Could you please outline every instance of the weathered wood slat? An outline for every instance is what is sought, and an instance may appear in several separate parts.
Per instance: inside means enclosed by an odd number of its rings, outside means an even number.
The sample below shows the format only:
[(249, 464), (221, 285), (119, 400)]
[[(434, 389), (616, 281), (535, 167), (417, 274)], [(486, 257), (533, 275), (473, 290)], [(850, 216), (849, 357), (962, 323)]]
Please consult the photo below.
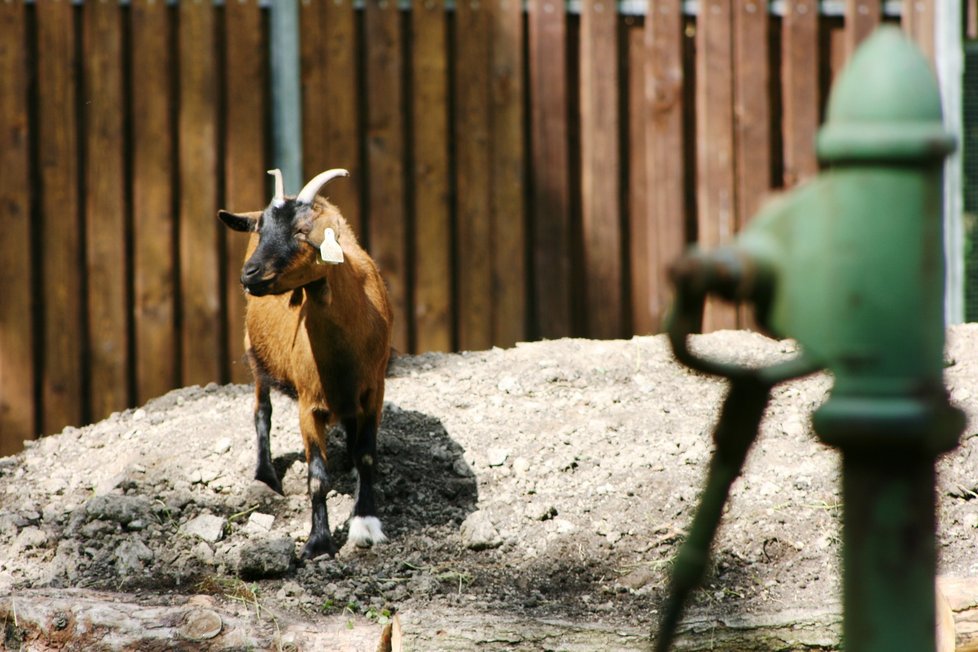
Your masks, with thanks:
[(571, 205), (569, 170), (567, 60), (567, 20), (563, 2), (556, 0), (528, 0), (528, 13), (530, 122), (533, 246), (533, 269), (535, 320), (541, 337), (552, 338), (570, 335), (575, 331), (571, 279), (572, 264)]
[[(248, 211), (259, 210), (268, 204), (271, 195), (266, 191), (268, 187), (264, 152), (265, 94), (255, 91), (268, 87), (264, 77), (265, 59), (261, 9), (258, 0), (230, 2), (225, 7), (226, 110), (223, 117), (225, 194), (223, 206), (233, 211)], [(226, 303), (229, 376), (233, 382), (250, 382), (251, 376), (245, 356), (243, 340), (245, 306), (244, 295), (239, 280), (248, 240), (248, 235), (222, 230), (226, 241), (224, 262), (226, 283), (224, 298)]]
[(734, 57), (735, 63), (734, 86), (735, 150), (737, 202), (736, 225), (739, 232), (757, 212), (771, 188), (771, 136), (769, 47), (769, 19), (762, 2), (750, 0), (742, 3), (734, 3)]
[(125, 203), (124, 116), (122, 30), (122, 15), (118, 5), (96, 2), (83, 13), (84, 74), (83, 99), (85, 122), (85, 167), (86, 273), (89, 285), (87, 314), (90, 352), (89, 391), (91, 418), (97, 420), (131, 405), (129, 381), (129, 308), (127, 236), (128, 229)]
[(180, 192), (179, 203), (180, 323), (181, 324), (182, 384), (203, 384), (222, 380), (223, 330), (221, 326), (221, 304), (223, 289), (220, 284), (220, 263), (218, 258), (219, 222), (216, 218), (218, 165), (217, 154), (218, 105), (217, 48), (215, 40), (216, 10), (210, 3), (184, 3), (179, 5), (179, 173)]
[(589, 337), (614, 338), (623, 336), (622, 305), (621, 233), (619, 127), (618, 17), (614, 0), (584, 0), (582, 5), (580, 54), (581, 88), (582, 234), (586, 284), (585, 332)]
[(356, 12), (352, 0), (313, 0), (300, 4), (301, 58), (303, 81), (303, 161), (305, 181), (322, 171), (333, 168), (344, 168), (350, 172), (350, 178), (332, 183), (324, 192), (340, 209), (359, 238), (365, 238), (361, 215), (361, 189), (363, 185), (363, 175), (360, 157), (360, 111), (358, 105), (359, 80), (358, 67), (359, 46), (357, 37)]
[[(709, 0), (702, 3), (697, 25), (696, 102), (698, 244), (708, 250), (731, 240), (737, 228), (737, 201), (734, 170), (735, 161), (734, 142), (733, 90), (734, 84), (732, 64), (733, 56), (732, 4), (730, 0)], [(704, 331), (737, 328), (737, 317), (735, 308), (715, 300), (708, 300), (704, 314), (703, 325)]]
[(834, 81), (849, 59), (850, 37), (844, 19), (840, 18), (822, 19), (820, 27), (822, 34), (821, 40), (824, 45), (827, 41), (828, 52), (820, 52), (823, 63), (827, 61), (829, 79)]
[(655, 238), (651, 225), (647, 184), (647, 163), (645, 83), (646, 71), (645, 33), (641, 23), (634, 17), (625, 18), (627, 45), (627, 92), (628, 96), (626, 150), (628, 177), (626, 195), (627, 199), (629, 268), (626, 275), (629, 280), (629, 331), (633, 333), (652, 333), (658, 330), (659, 324), (655, 323), (651, 308), (653, 291), (657, 290), (658, 270), (653, 268), (649, 258), (650, 247), (654, 246)]
[(935, 49), (935, 37), (937, 1), (904, 0), (904, 9), (901, 15), (901, 25), (910, 38), (917, 44), (929, 60), (934, 61)]
[(366, 85), (367, 205), (368, 247), (387, 283), (394, 312), (394, 348), (403, 352), (411, 351), (408, 266), (406, 257), (407, 213), (405, 209), (404, 124), (402, 105), (405, 98), (402, 74), (402, 40), (399, 10), (396, 3), (389, 0), (367, 0), (365, 13)]
[(75, 9), (69, 2), (46, 3), (35, 6), (37, 26), (37, 96), (44, 99), (38, 106), (38, 163), (42, 190), (40, 197), (40, 230), (45, 252), (41, 259), (41, 280), (40, 291), (43, 296), (42, 355), (43, 362), (41, 370), (42, 402), (40, 431), (45, 434), (57, 432), (67, 425), (81, 425), (86, 419), (83, 360), (84, 332), (84, 298), (82, 291), (83, 245), (81, 235), (81, 202), (79, 197), (78, 102)]
[[(733, 21), (734, 69), (733, 104), (734, 127), (736, 210), (735, 220), (737, 232), (742, 230), (756, 213), (767, 196), (771, 187), (771, 137), (769, 47), (769, 18), (763, 2), (755, 0), (734, 3)], [(738, 309), (738, 323), (741, 328), (747, 327), (756, 328), (750, 307)]]
[(847, 0), (845, 10), (845, 48), (847, 57), (852, 55), (860, 43), (881, 23), (881, 0)]
[(178, 343), (176, 329), (174, 180), (173, 173), (175, 151), (171, 140), (159, 135), (173, 133), (171, 71), (175, 65), (167, 7), (162, 3), (140, 0), (131, 5), (131, 51), (132, 124), (132, 171), (134, 302), (133, 306), (136, 367), (136, 402), (142, 403), (178, 385)]
[(31, 188), (28, 119), (28, 77), (25, 21), (26, 13), (23, 3), (2, 3), (0, 7), (0, 76), (4, 85), (0, 100), (0, 198), (3, 213), (0, 219), (4, 233), (0, 240), (0, 255), (7, 278), (0, 303), (0, 457), (18, 452), (24, 440), (33, 438), (37, 431), (35, 420), (35, 377), (34, 358), (35, 328), (32, 309), (33, 286), (30, 199)]
[(686, 217), (684, 149), (684, 118), (683, 27), (682, 4), (680, 0), (650, 0), (644, 30), (645, 56), (645, 106), (644, 111), (647, 185), (646, 192), (648, 206), (645, 216), (649, 236), (642, 271), (649, 279), (650, 291), (646, 298), (633, 306), (634, 315), (654, 331), (658, 331), (671, 301), (672, 292), (665, 275), (666, 266), (681, 254), (686, 244)]
[(490, 54), (489, 17), (485, 3), (480, 0), (463, 0), (456, 5), (456, 106), (454, 133), (456, 156), (456, 216), (459, 263), (457, 267), (458, 337), (459, 347), (464, 350), (479, 350), (489, 348), (492, 343), (492, 251), (490, 215), (490, 167), (489, 62)]
[(491, 109), (490, 167), (491, 173), (492, 270), (493, 343), (500, 346), (509, 346), (526, 339), (527, 300), (525, 163), (524, 95), (526, 86), (523, 76), (524, 57), (523, 52), (524, 35), (522, 3), (515, 0), (489, 0), (491, 41), (490, 97)]
[(814, 147), (814, 139), (818, 124), (820, 107), (819, 102), (818, 9), (816, 0), (786, 0), (782, 27), (782, 77), (784, 165), (783, 180), (785, 188), (790, 188), (814, 175), (818, 170)]
[(415, 350), (419, 352), (430, 351), (448, 351), (454, 348), (453, 336), (452, 255), (453, 250), (450, 199), (448, 91), (449, 85), (446, 12), (444, 2), (427, 1), (415, 3), (411, 15), (412, 47), (411, 72), (413, 84), (411, 96), (413, 171), (411, 183), (415, 226), (414, 293)]

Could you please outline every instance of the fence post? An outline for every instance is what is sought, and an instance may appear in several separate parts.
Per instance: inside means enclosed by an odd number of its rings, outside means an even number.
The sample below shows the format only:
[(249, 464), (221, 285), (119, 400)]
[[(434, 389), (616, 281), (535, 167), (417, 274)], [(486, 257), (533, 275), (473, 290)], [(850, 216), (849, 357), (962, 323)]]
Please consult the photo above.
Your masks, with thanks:
[(298, 0), (277, 0), (270, 5), (270, 76), (273, 131), (273, 154), (274, 166), (282, 170), (287, 194), (296, 194), (302, 185), (302, 130), (299, 41), (299, 19)]

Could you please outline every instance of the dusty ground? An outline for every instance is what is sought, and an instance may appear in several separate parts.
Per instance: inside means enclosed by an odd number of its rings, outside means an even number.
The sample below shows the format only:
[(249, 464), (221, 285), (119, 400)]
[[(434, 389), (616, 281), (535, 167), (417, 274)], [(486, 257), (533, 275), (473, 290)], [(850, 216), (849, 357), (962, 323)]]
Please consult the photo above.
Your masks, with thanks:
[[(641, 649), (664, 594), (669, 561), (691, 517), (710, 450), (710, 434), (725, 387), (676, 365), (662, 336), (610, 342), (563, 340), (522, 345), (510, 350), (400, 358), (392, 368), (380, 441), (380, 510), (390, 543), (370, 550), (343, 548), (338, 557), (297, 565), (294, 559), (310, 526), (295, 405), (285, 397), (274, 397), (273, 450), (285, 475), (283, 498), (250, 479), (255, 459), (250, 386), (187, 387), (94, 425), (43, 439), (20, 455), (0, 460), (0, 598), (71, 588), (120, 592), (137, 602), (207, 593), (213, 603), (239, 603), (268, 623), (268, 647), (283, 644), (278, 621), (297, 620), (329, 627), (384, 623), (392, 611), (407, 616), (406, 638), (429, 628), (469, 627), (484, 649), (589, 649), (561, 642), (561, 626), (615, 631), (623, 649)], [(707, 588), (697, 595), (692, 615), (741, 617), (837, 609), (840, 500), (836, 452), (818, 443), (806, 419), (830, 389), (830, 378), (818, 376), (778, 387), (722, 527)], [(978, 553), (973, 544), (978, 524), (978, 438), (969, 424), (959, 449), (939, 462), (941, 572), (962, 576), (978, 576)], [(949, 334), (948, 386), (973, 423), (978, 412), (978, 326), (962, 326)], [(702, 352), (751, 364), (765, 364), (794, 355), (794, 345), (745, 332), (723, 332), (695, 339)], [(330, 465), (337, 479), (328, 506), (337, 542), (343, 545), (354, 483), (341, 431), (334, 433)], [(556, 628), (547, 643), (520, 640), (518, 623), (547, 623)], [(7, 618), (6, 645), (17, 648), (26, 638)], [(425, 632), (424, 650), (448, 631)]]

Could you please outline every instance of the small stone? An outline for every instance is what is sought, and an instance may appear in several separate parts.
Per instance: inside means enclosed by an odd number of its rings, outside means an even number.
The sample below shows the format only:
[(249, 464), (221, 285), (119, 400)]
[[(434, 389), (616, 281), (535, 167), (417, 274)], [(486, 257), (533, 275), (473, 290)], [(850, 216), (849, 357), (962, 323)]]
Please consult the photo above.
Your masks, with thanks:
[(974, 528), (978, 527), (978, 513), (971, 512), (967, 514), (963, 517), (963, 524), (968, 528)]
[(184, 524), (180, 527), (180, 531), (189, 536), (195, 536), (205, 541), (212, 543), (219, 541), (223, 538), (224, 530), (226, 523), (226, 519), (214, 515), (204, 514), (193, 519)]
[(30, 526), (22, 529), (16, 537), (14, 544), (17, 549), (24, 550), (32, 548), (39, 548), (44, 546), (47, 542), (48, 537), (44, 530), (37, 527)]
[(568, 534), (575, 531), (578, 527), (572, 522), (562, 518), (555, 518), (554, 522), (556, 529), (559, 534)]
[(251, 534), (263, 534), (270, 531), (275, 519), (274, 515), (266, 514), (258, 512), (254, 512), (249, 517), (248, 521), (242, 529), (245, 532)]
[(227, 437), (223, 437), (216, 442), (213, 449), (216, 454), (221, 455), (227, 453), (231, 448), (231, 439)]
[(144, 563), (152, 560), (155, 554), (139, 538), (133, 538), (125, 541), (118, 545), (114, 552), (117, 569), (120, 574), (129, 574), (142, 570)]
[(293, 539), (288, 537), (259, 540), (246, 542), (240, 551), (236, 566), (237, 574), (245, 579), (258, 579), (279, 576), (289, 571), (292, 565), (295, 545)]
[(466, 477), (473, 477), (474, 473), (468, 463), (463, 458), (459, 457), (454, 460), (452, 467), (452, 471), (456, 476), (465, 478)]
[(498, 467), (503, 465), (508, 457), (510, 452), (508, 449), (494, 448), (490, 448), (487, 452), (487, 462), (489, 467)]
[(618, 581), (621, 585), (633, 590), (638, 590), (650, 585), (656, 580), (656, 576), (652, 569), (646, 566), (640, 566), (627, 574)]
[(193, 557), (202, 563), (210, 565), (214, 565), (215, 561), (215, 555), (213, 550), (209, 544), (204, 541), (198, 541), (191, 550)]
[(508, 394), (514, 394), (519, 390), (520, 386), (518, 381), (515, 377), (507, 376), (500, 380), (497, 385), (497, 389)]
[(463, 544), (471, 550), (484, 550), (499, 547), (502, 543), (502, 539), (487, 513), (483, 511), (476, 511), (469, 515), (461, 525), (460, 532)]
[(135, 421), (139, 421), (144, 419), (147, 415), (146, 409), (140, 408), (134, 411), (131, 418)]
[(299, 583), (292, 581), (285, 581), (275, 596), (281, 599), (288, 597), (295, 597), (302, 596), (306, 593), (304, 588)]
[(526, 458), (522, 457), (517, 457), (512, 464), (512, 468), (514, 472), (518, 475), (522, 475), (528, 472), (530, 468), (530, 462)]
[(112, 521), (125, 525), (136, 520), (149, 521), (152, 513), (152, 505), (147, 497), (113, 494), (102, 494), (94, 497), (86, 503), (85, 510), (90, 520), (103, 520)]
[(223, 625), (220, 615), (211, 609), (194, 608), (185, 615), (183, 623), (177, 632), (184, 638), (193, 641), (202, 641), (214, 638), (221, 632)]

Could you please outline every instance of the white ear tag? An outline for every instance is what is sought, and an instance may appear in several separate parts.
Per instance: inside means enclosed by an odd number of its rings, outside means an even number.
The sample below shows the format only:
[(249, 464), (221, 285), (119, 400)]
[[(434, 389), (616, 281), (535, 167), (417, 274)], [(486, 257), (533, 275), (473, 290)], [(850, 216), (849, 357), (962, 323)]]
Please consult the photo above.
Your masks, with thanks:
[(344, 253), (337, 241), (335, 233), (332, 228), (325, 228), (324, 237), (320, 250), (320, 255), (323, 262), (331, 264), (341, 264), (344, 260)]

